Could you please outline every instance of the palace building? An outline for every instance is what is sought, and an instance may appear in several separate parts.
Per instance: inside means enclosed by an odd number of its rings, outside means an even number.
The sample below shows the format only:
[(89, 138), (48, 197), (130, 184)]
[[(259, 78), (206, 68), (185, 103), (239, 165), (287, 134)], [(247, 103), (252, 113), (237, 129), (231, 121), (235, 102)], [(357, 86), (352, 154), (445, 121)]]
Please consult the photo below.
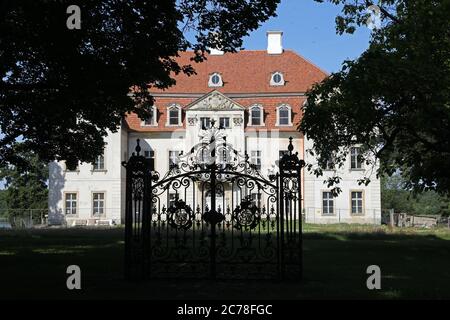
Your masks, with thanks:
[[(134, 114), (128, 115), (118, 131), (107, 136), (104, 152), (94, 164), (82, 163), (73, 171), (67, 170), (63, 162), (50, 163), (49, 194), (49, 224), (87, 225), (120, 224), (124, 222), (126, 176), (121, 163), (127, 160), (134, 151), (139, 138), (143, 156), (153, 159), (154, 169), (162, 176), (179, 161), (180, 154), (184, 154), (204, 139), (208, 129), (214, 126), (220, 128), (221, 135), (240, 153), (245, 153), (263, 176), (276, 172), (279, 159), (287, 150), (290, 136), (300, 157), (307, 163), (317, 163), (306, 151), (313, 143), (296, 129), (302, 118), (302, 107), (306, 100), (305, 92), (314, 84), (326, 78), (328, 74), (295, 52), (282, 48), (282, 32), (268, 31), (267, 36), (267, 50), (243, 50), (236, 53), (225, 53), (212, 49), (205, 62), (193, 65), (197, 74), (190, 76), (180, 74), (175, 76), (177, 84), (165, 90), (151, 89), (155, 100), (150, 118), (140, 119)], [(324, 168), (324, 176), (318, 177), (304, 169), (302, 176), (302, 212), (307, 223), (360, 223), (381, 224), (380, 181), (372, 177), (372, 182), (367, 186), (357, 183), (370, 170), (358, 158), (359, 147), (355, 145), (344, 168)], [(340, 185), (342, 192), (334, 198), (324, 181), (327, 177), (338, 173), (342, 178)], [(230, 205), (233, 191), (225, 187), (223, 193), (217, 195), (216, 201), (225, 207)], [(178, 58), (180, 65), (189, 64), (193, 52), (182, 52)], [(169, 207), (177, 195), (169, 193), (164, 205)], [(198, 202), (206, 206), (211, 201), (206, 193)], [(261, 195), (251, 194), (253, 201), (261, 201)]]

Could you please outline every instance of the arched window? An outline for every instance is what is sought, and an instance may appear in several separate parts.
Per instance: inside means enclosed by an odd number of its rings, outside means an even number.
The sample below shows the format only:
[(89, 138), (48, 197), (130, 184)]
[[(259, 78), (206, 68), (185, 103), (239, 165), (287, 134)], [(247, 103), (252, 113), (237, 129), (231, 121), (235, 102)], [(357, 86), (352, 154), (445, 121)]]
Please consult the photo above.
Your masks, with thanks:
[(216, 73), (211, 74), (209, 78), (208, 85), (210, 87), (219, 87), (223, 86), (223, 82), (222, 77), (219, 73), (215, 72)]
[(264, 124), (264, 116), (263, 107), (260, 105), (253, 105), (249, 110), (249, 125), (254, 126), (263, 126)]
[(282, 86), (286, 83), (285, 82), (284, 78), (283, 73), (279, 72), (275, 72), (271, 74), (270, 85), (273, 86)]
[(167, 121), (166, 125), (169, 126), (180, 126), (181, 124), (181, 106), (180, 106), (177, 104), (173, 104), (168, 107), (167, 116)]
[(157, 110), (156, 106), (152, 106), (151, 108), (150, 115), (142, 121), (141, 126), (156, 126), (157, 124)]
[(291, 108), (290, 106), (286, 104), (281, 104), (277, 109), (277, 126), (290, 126), (292, 125), (291, 116)]

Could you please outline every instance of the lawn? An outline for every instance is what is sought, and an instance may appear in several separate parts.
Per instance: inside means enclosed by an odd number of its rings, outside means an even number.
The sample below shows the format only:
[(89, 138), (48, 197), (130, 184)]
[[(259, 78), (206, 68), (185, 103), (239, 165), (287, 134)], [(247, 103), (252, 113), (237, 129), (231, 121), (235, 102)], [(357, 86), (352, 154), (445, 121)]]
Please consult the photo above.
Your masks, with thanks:
[[(304, 281), (300, 283), (269, 281), (175, 281), (153, 281), (145, 283), (131, 283), (123, 280), (123, 228), (105, 229), (64, 229), (9, 231), (0, 231), (0, 299), (28, 298), (32, 299), (55, 298), (87, 298), (91, 299), (114, 298), (177, 299), (241, 298), (256, 299), (355, 298), (365, 299), (430, 298), (450, 298), (450, 229), (390, 229), (386, 227), (335, 225), (321, 226), (308, 224), (304, 229)], [(82, 272), (82, 291), (66, 290), (66, 267), (72, 264), (80, 265)], [(369, 291), (366, 286), (366, 267), (374, 264), (380, 266), (382, 274), (381, 290)]]

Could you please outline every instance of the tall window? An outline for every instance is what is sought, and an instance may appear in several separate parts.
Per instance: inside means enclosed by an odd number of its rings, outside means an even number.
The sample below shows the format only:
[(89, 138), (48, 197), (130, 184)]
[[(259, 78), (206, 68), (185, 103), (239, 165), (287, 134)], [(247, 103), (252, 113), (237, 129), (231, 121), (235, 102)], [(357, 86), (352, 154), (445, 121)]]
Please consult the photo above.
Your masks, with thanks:
[(169, 168), (178, 164), (179, 160), (178, 157), (180, 153), (180, 151), (169, 151)]
[(75, 193), (66, 193), (65, 196), (65, 214), (68, 215), (73, 215), (77, 214), (77, 194)]
[(170, 126), (177, 126), (181, 124), (181, 107), (177, 105), (173, 105), (168, 108), (168, 115), (167, 124)]
[(283, 105), (279, 107), (278, 106), (277, 112), (278, 110), (278, 123), (276, 123), (280, 126), (287, 126), (291, 125), (291, 108), (287, 105)]
[(155, 126), (157, 123), (157, 110), (155, 106), (152, 106), (151, 108), (150, 115), (146, 118), (144, 119), (143, 124), (145, 126)]
[(255, 165), (256, 167), (256, 169), (261, 170), (261, 151), (251, 151), (251, 163)]
[(218, 160), (219, 164), (226, 164), (229, 160), (230, 158), (229, 153), (226, 148), (218, 148), (217, 151)]
[(350, 149), (351, 165), (351, 169), (362, 169), (361, 149), (362, 148), (357, 147), (353, 147)]
[(260, 205), (262, 196), (261, 193), (252, 193), (251, 195), (252, 203), (257, 206), (259, 207)]
[(148, 150), (144, 151), (144, 157), (148, 159), (154, 159), (155, 157), (155, 151), (153, 150)]
[(169, 201), (168, 206), (169, 208), (173, 206), (175, 206), (177, 198), (177, 193), (171, 192), (169, 194)]
[(93, 215), (103, 215), (105, 212), (105, 194), (103, 193), (93, 193)]
[(257, 126), (263, 125), (263, 110), (262, 106), (254, 106), (250, 108), (250, 125)]
[(335, 165), (334, 160), (331, 156), (331, 158), (327, 160), (323, 169), (326, 170), (333, 170), (335, 169)]
[(363, 200), (363, 192), (361, 191), (352, 191), (351, 194), (351, 213), (354, 214), (362, 214), (364, 213)]
[(95, 160), (93, 164), (93, 170), (95, 171), (104, 170), (105, 168), (105, 164), (104, 157), (103, 155), (99, 155)]
[(208, 117), (201, 117), (200, 120), (200, 125), (202, 129), (206, 129), (205, 130), (210, 128), (211, 126), (211, 119)]
[(219, 127), (222, 128), (230, 128), (230, 118), (226, 117), (220, 117), (219, 120)]
[(333, 215), (334, 213), (334, 200), (333, 196), (331, 192), (323, 192), (322, 195), (323, 202), (322, 211), (323, 215)]

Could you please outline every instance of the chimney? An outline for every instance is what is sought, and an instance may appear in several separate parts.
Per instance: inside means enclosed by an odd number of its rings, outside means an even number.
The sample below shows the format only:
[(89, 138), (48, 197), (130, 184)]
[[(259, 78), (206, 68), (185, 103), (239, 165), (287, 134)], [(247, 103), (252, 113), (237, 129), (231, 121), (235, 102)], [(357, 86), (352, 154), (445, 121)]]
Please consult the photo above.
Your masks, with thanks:
[(267, 53), (270, 54), (280, 54), (283, 52), (282, 43), (282, 36), (283, 32), (281, 31), (267, 31), (267, 38), (268, 42), (267, 47)]
[(210, 55), (223, 55), (224, 53), (224, 51), (217, 49), (209, 48), (210, 52)]

